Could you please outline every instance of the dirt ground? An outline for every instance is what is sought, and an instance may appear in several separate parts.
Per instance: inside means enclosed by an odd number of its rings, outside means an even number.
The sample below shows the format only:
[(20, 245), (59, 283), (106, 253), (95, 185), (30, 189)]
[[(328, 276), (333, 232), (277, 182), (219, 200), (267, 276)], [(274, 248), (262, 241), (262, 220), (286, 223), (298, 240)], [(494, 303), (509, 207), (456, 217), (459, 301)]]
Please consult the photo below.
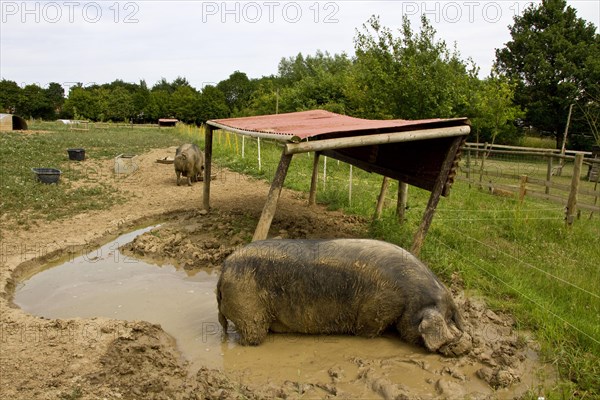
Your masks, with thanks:
[[(464, 293), (458, 275), (449, 284), (474, 342), (473, 351), (459, 358), (425, 358), (416, 350), (413, 356), (366, 357), (360, 354), (347, 360), (355, 367), (332, 366), (328, 370), (329, 380), (312, 382), (272, 381), (268, 384), (248, 377), (242, 380), (224, 371), (189, 363), (180, 353), (174, 340), (157, 325), (142, 321), (120, 321), (103, 318), (81, 319), (46, 319), (29, 315), (10, 302), (16, 285), (55, 260), (81, 254), (124, 233), (145, 225), (161, 222), (160, 233), (145, 233), (124, 248), (125, 253), (190, 270), (202, 265), (217, 269), (224, 258), (238, 246), (249, 242), (268, 191), (268, 184), (221, 168), (211, 187), (211, 212), (202, 211), (202, 183), (177, 187), (172, 165), (158, 164), (156, 160), (175, 154), (173, 148), (155, 150), (139, 156), (135, 162), (140, 168), (130, 176), (117, 177), (112, 173), (113, 161), (87, 160), (72, 167), (94, 171), (95, 178), (112, 182), (129, 200), (108, 210), (85, 213), (63, 220), (39, 224), (25, 231), (6, 219), (2, 219), (3, 240), (0, 256), (0, 398), (7, 399), (195, 399), (264, 398), (365, 398), (403, 399), (426, 398), (518, 398), (528, 391), (533, 397), (552, 381), (553, 373), (549, 367), (538, 364), (535, 342), (525, 333), (515, 331), (512, 317), (493, 312), (481, 301)], [(322, 206), (307, 207), (305, 195), (284, 189), (270, 233), (271, 237), (302, 238), (365, 237), (366, 223), (359, 218), (325, 210)], [(423, 374), (423, 390), (416, 394), (403, 379), (413, 379), (415, 372)], [(408, 378), (402, 372), (413, 370)]]

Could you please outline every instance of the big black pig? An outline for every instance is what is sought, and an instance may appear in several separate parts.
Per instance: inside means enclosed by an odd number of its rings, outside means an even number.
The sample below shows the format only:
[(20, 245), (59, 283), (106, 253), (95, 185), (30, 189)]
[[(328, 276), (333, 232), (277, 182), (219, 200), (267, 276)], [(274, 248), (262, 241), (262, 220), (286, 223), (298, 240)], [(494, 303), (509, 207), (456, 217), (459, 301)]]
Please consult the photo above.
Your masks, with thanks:
[(259, 345), (269, 332), (291, 332), (311, 334), (352, 334), (370, 337), (378, 336), (389, 327), (395, 327), (404, 341), (447, 355), (460, 355), (471, 348), (471, 338), (463, 329), (461, 318), (449, 291), (425, 265), (409, 252), (393, 244), (369, 239), (332, 239), (328, 240), (267, 240), (254, 242), (234, 252), (225, 260), (217, 286), (217, 297), (220, 323), (226, 333), (229, 320), (233, 322), (240, 336), (240, 342), (245, 345)]
[(196, 144), (183, 144), (177, 148), (174, 163), (175, 170), (177, 178), (177, 185), (180, 186), (180, 174), (187, 178), (187, 183), (190, 187), (192, 181), (199, 181), (204, 169), (204, 154), (198, 147)]

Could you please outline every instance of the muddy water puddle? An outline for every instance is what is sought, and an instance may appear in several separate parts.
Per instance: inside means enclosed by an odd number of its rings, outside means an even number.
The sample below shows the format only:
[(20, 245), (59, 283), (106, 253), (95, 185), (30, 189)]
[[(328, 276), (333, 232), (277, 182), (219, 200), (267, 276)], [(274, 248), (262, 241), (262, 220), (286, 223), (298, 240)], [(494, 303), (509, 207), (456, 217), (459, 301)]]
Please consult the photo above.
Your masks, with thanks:
[[(208, 269), (188, 271), (169, 265), (158, 266), (122, 254), (118, 248), (154, 227), (150, 227), (124, 235), (92, 252), (47, 269), (20, 283), (15, 292), (14, 303), (30, 314), (50, 318), (105, 317), (123, 320), (143, 320), (158, 324), (176, 340), (178, 348), (195, 369), (201, 366), (221, 369), (232, 378), (243, 384), (269, 384), (280, 385), (287, 381), (298, 385), (298, 393), (303, 391), (303, 382), (330, 392), (362, 398), (377, 396), (389, 397), (394, 393), (408, 393), (419, 396), (441, 395), (490, 394), (493, 390), (475, 374), (481, 364), (465, 360), (447, 359), (403, 343), (394, 334), (372, 339), (347, 336), (322, 336), (273, 334), (259, 347), (246, 347), (238, 345), (236, 332), (232, 330), (224, 341), (218, 320), (215, 293), (219, 272)], [(520, 382), (525, 384), (505, 392), (507, 399), (534, 382)]]

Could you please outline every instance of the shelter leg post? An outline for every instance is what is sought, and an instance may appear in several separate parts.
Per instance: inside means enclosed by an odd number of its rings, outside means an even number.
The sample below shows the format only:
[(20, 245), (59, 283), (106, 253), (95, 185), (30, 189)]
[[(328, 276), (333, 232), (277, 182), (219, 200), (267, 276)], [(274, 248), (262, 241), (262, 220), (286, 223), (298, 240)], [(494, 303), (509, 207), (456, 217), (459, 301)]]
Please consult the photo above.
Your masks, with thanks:
[(464, 137), (456, 137), (449, 148), (440, 169), (440, 171), (433, 188), (426, 208), (420, 225), (414, 237), (411, 251), (415, 256), (419, 255), (422, 246), (426, 235), (431, 223), (438, 203), (448, 177), (450, 171), (453, 165), (456, 154), (462, 143)]
[(310, 190), (309, 195), (309, 205), (313, 205), (316, 204), (316, 192), (317, 188), (318, 170), (320, 154), (320, 152), (315, 152), (314, 154), (313, 167)]
[(212, 153), (213, 127), (209, 125), (206, 125), (205, 138), (205, 147), (204, 152), (205, 157), (203, 191), (203, 209), (209, 212), (210, 206), (210, 193), (211, 175)]
[(384, 176), (380, 192), (377, 203), (375, 214), (374, 216), (374, 220), (376, 220), (380, 218), (383, 209), (385, 197), (389, 184), (389, 178), (386, 176)]
[(408, 184), (404, 182), (399, 181), (397, 205), (396, 212), (399, 225), (400, 224), (404, 223), (406, 217), (405, 216), (407, 204), (408, 190)]
[(259, 221), (253, 237), (253, 241), (266, 239), (268, 234), (269, 229), (276, 210), (277, 205), (290, 163), (293, 156), (292, 154), (287, 155), (283, 152), (274, 178), (264, 207)]

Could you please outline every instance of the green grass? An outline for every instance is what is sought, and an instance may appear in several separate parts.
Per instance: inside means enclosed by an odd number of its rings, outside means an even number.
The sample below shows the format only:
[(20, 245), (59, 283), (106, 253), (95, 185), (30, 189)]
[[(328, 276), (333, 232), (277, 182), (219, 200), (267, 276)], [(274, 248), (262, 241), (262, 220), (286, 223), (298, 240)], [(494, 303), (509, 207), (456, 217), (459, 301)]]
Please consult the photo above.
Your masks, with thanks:
[[(543, 353), (548, 361), (557, 365), (564, 381), (545, 394), (546, 398), (599, 398), (597, 382), (600, 371), (600, 252), (599, 248), (600, 224), (598, 214), (589, 219), (587, 213), (570, 228), (565, 227), (563, 206), (528, 198), (522, 204), (512, 198), (497, 197), (458, 181), (452, 189), (450, 197), (442, 198), (420, 256), (446, 282), (458, 272), (467, 290), (485, 295), (492, 308), (513, 313), (520, 328), (534, 332), (542, 345)], [(37, 129), (50, 130), (42, 134), (3, 133), (0, 137), (0, 211), (25, 224), (31, 223), (32, 216), (48, 219), (61, 218), (87, 210), (105, 208), (122, 200), (110, 184), (95, 185), (91, 176), (73, 167), (67, 158), (66, 148), (83, 147), (91, 161), (111, 158), (120, 153), (139, 153), (154, 147), (164, 147), (194, 140), (203, 148), (203, 133), (201, 129), (183, 126), (174, 129), (120, 128), (72, 132), (58, 126), (42, 124)], [(373, 214), (382, 177), (354, 168), (352, 178), (352, 197), (349, 199), (349, 165), (327, 159), (327, 179), (323, 179), (324, 157), (320, 161), (317, 201), (331, 208), (370, 218)], [(271, 181), (281, 154), (281, 148), (273, 143), (261, 141), (261, 170), (258, 166), (256, 140), (246, 139), (243, 158), (241, 137), (217, 131), (214, 137), (214, 164)], [(409, 248), (429, 196), (428, 192), (410, 186), (406, 223), (399, 225), (394, 214), (398, 184), (392, 181), (386, 197), (386, 205), (382, 217), (370, 225), (370, 236)], [(308, 191), (313, 160), (312, 155), (301, 154), (294, 157), (285, 183), (287, 187), (304, 192)], [(68, 179), (58, 185), (42, 185), (32, 179), (30, 168), (37, 166), (57, 167), (68, 171)]]
[[(94, 161), (112, 158), (121, 153), (140, 154), (152, 148), (164, 147), (181, 143), (180, 139), (169, 129), (133, 129), (125, 128), (91, 129), (87, 131), (72, 131), (56, 123), (33, 123), (27, 132), (1, 132), (0, 137), (0, 212), (3, 221), (8, 218), (25, 227), (30, 227), (38, 221), (49, 221), (74, 215), (88, 210), (105, 209), (125, 199), (116, 190), (116, 179), (103, 179)], [(57, 168), (63, 171), (59, 184), (44, 184), (37, 181), (31, 169), (36, 167)], [(87, 160), (82, 163), (68, 160), (67, 148), (85, 148)]]
[(538, 137), (524, 136), (520, 141), (519, 146), (526, 147), (538, 148), (542, 148), (555, 149), (556, 147), (556, 139), (551, 138), (547, 137)]

